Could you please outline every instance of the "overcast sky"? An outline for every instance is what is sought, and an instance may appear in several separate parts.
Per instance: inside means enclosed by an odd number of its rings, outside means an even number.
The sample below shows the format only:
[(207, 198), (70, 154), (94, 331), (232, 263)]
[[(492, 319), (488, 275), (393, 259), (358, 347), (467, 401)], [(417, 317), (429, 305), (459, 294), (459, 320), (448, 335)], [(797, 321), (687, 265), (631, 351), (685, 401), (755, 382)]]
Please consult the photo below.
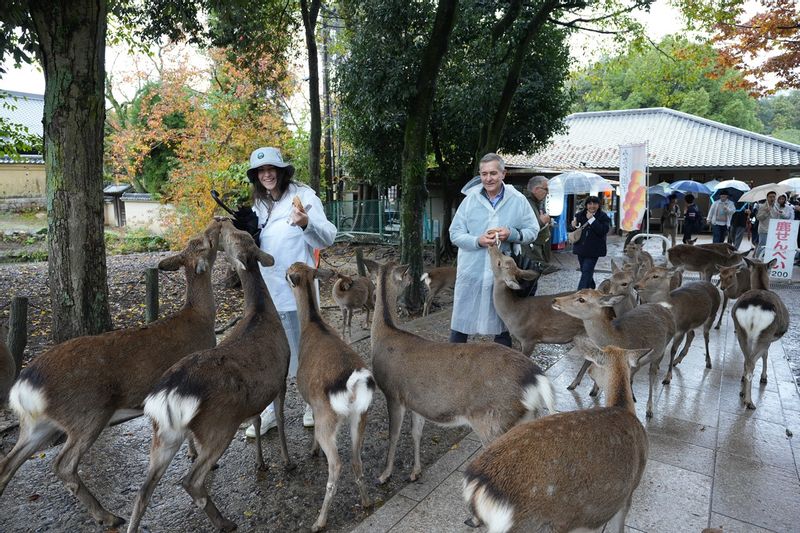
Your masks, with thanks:
[[(658, 41), (665, 35), (679, 31), (682, 27), (681, 19), (677, 10), (668, 5), (667, 0), (657, 0), (651, 8), (650, 13), (640, 13), (639, 18), (647, 29), (647, 33), (652, 40)], [(12, 62), (7, 61), (5, 66), (8, 72), (0, 78), (0, 89), (40, 94), (44, 93), (44, 77), (42, 72), (35, 66), (26, 65), (14, 70)], [(578, 64), (585, 64), (598, 58), (601, 53), (610, 49), (612, 43), (609, 37), (591, 33), (576, 33), (571, 40), (571, 50), (573, 57)], [(107, 67), (112, 74), (121, 71), (130, 70), (131, 64), (122, 53), (108, 48), (106, 56)]]

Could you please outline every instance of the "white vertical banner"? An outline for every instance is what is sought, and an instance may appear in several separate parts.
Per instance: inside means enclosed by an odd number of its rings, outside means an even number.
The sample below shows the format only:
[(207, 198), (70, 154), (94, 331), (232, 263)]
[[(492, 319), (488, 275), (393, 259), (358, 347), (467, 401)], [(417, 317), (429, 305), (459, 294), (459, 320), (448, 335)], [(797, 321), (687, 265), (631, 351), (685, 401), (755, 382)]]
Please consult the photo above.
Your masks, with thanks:
[(780, 280), (791, 281), (795, 253), (796, 249), (798, 229), (800, 226), (800, 221), (777, 219), (770, 219), (769, 226), (763, 259), (767, 263), (774, 259), (777, 260), (775, 267), (770, 270), (770, 278)]
[(642, 143), (619, 145), (620, 159), (619, 171), (620, 221), (620, 228), (625, 231), (631, 231), (639, 228), (647, 207), (647, 143)]

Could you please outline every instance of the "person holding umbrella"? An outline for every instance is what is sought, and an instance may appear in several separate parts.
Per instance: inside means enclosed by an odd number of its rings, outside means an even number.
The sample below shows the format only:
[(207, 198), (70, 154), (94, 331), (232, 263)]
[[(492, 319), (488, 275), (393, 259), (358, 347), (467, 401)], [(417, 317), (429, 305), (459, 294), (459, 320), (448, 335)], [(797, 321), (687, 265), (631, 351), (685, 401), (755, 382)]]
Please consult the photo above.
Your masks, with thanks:
[(708, 215), (707, 220), (712, 229), (712, 233), (713, 243), (724, 243), (728, 230), (731, 223), (731, 218), (735, 211), (735, 206), (729, 199), (728, 191), (721, 191), (719, 195), (719, 199), (713, 203)]

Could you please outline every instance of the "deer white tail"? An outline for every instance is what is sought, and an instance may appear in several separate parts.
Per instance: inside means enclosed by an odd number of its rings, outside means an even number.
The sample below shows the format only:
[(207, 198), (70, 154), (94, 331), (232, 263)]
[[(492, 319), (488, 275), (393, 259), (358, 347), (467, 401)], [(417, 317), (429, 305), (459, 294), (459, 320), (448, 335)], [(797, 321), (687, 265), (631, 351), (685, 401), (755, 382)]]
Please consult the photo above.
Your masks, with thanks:
[(514, 523), (513, 519), (514, 515), (513, 507), (507, 502), (503, 501), (491, 493), (490, 488), (481, 483), (478, 478), (470, 480), (464, 479), (463, 490), (463, 495), (465, 500), (468, 504), (472, 511), (488, 528), (488, 533), (504, 533), (510, 530)]
[(12, 388), (9, 394), (9, 405), (17, 414), (20, 419), (27, 419), (31, 421), (35, 421), (45, 415), (45, 411), (47, 407), (47, 401), (41, 388), (37, 387), (28, 380), (23, 377)]
[(371, 372), (364, 367), (353, 372), (348, 378), (344, 389), (332, 390), (329, 394), (329, 398), (331, 406), (336, 413), (340, 415), (345, 416), (355, 413), (359, 414), (367, 411), (371, 403), (375, 387), (375, 383)]
[(428, 273), (426, 272), (424, 273), (423, 273), (420, 279), (426, 286), (429, 290), (431, 283), (431, 279)]
[(148, 396), (145, 401), (144, 412), (157, 424), (159, 433), (183, 434), (191, 421), (197, 413), (200, 403), (200, 399), (194, 396), (182, 395), (175, 389), (163, 389)]
[(776, 318), (776, 312), (773, 310), (768, 310), (756, 305), (740, 308), (736, 310), (736, 318), (746, 334), (751, 350), (755, 351), (755, 345), (762, 331), (768, 328)]
[(555, 393), (553, 385), (548, 378), (543, 375), (538, 375), (536, 381), (525, 386), (523, 393), (522, 403), (528, 411), (532, 411), (546, 407), (551, 414), (555, 413)]

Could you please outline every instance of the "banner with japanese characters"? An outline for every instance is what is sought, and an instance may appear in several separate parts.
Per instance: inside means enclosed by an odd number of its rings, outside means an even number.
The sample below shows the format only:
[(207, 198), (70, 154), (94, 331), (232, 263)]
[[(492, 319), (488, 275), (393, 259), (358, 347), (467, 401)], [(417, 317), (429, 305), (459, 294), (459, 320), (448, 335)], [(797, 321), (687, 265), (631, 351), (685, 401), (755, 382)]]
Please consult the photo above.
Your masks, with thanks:
[(625, 231), (631, 231), (639, 228), (646, 210), (647, 194), (647, 143), (638, 144), (620, 145), (619, 150), (620, 155), (619, 178), (620, 214), (620, 228)]
[(770, 278), (791, 281), (797, 241), (798, 228), (800, 225), (800, 221), (776, 219), (771, 219), (770, 221), (763, 259), (764, 262), (769, 262), (773, 259), (777, 260), (776, 265), (770, 271)]

